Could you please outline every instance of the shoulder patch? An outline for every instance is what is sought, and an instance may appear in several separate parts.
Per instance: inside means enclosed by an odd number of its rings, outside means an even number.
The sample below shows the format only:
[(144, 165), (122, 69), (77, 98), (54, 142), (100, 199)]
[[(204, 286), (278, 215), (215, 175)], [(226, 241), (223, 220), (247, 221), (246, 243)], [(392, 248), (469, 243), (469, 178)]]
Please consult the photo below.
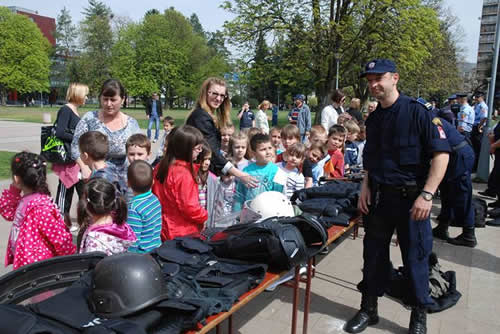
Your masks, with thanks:
[(437, 117), (435, 117), (434, 119), (433, 117), (432, 123), (433, 123), (438, 126), (442, 126), (442, 124), (441, 120)]
[(428, 102), (421, 98), (417, 98), (416, 101), (418, 103), (423, 106), (428, 110), (431, 111), (432, 109), (432, 104), (429, 102)]

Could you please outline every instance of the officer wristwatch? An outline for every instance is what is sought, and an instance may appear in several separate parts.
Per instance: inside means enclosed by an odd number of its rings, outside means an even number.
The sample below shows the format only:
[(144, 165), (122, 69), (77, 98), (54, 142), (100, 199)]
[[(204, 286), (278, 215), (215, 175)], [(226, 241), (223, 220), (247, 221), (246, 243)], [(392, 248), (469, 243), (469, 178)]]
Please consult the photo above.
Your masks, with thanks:
[(430, 192), (423, 190), (421, 192), (421, 196), (422, 196), (424, 200), (428, 201), (432, 201), (434, 197), (434, 194)]

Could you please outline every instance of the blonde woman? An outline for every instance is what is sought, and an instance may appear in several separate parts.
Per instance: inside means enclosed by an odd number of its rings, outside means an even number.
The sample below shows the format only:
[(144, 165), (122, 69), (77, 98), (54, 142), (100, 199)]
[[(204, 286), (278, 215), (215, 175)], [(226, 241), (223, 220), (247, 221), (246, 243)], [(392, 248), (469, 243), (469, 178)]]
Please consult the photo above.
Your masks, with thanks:
[[(87, 85), (79, 83), (71, 83), (67, 89), (66, 98), (67, 103), (59, 109), (57, 115), (56, 134), (69, 148), (74, 136), (75, 129), (80, 119), (78, 108), (85, 104), (89, 89)], [(71, 225), (69, 213), (75, 188), (77, 189), (77, 192), (80, 196), (82, 184), (78, 177), (79, 167), (75, 162), (70, 162), (63, 164), (53, 164), (52, 169), (59, 178), (59, 182), (56, 197), (56, 201), (61, 213), (64, 217), (67, 225)]]
[(212, 77), (205, 80), (201, 87), (199, 97), (195, 105), (195, 107), (187, 117), (186, 124), (194, 127), (200, 130), (211, 149), (213, 153), (211, 160), (210, 170), (216, 174), (229, 174), (241, 179), (239, 180), (248, 186), (254, 186), (256, 182), (254, 178), (239, 170), (221, 154), (220, 150), (221, 146), (221, 134), (220, 129), (231, 123), (230, 115), (231, 105), (226, 84), (224, 80), (216, 77)]
[(268, 122), (269, 118), (267, 114), (267, 110), (270, 108), (271, 104), (268, 100), (264, 100), (258, 107), (259, 110), (257, 111), (255, 119), (255, 126), (260, 129), (265, 134), (269, 134), (269, 124)]

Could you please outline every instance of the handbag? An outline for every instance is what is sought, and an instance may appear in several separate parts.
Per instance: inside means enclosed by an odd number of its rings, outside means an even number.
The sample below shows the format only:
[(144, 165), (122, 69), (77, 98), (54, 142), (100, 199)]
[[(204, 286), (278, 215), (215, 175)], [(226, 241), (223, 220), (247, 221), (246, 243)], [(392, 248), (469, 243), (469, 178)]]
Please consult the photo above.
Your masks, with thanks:
[(56, 136), (57, 122), (57, 118), (53, 126), (41, 126), (41, 151), (40, 156), (49, 162), (54, 163), (67, 163), (72, 161), (70, 154), (70, 144), (65, 142)]

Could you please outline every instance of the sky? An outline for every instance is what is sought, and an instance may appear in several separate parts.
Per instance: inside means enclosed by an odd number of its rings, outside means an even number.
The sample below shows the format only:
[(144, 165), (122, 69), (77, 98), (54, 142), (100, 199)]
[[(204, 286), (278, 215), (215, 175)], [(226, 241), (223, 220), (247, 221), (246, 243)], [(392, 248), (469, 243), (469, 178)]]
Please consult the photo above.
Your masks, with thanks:
[[(166, 1), (150, 0), (133, 1), (127, 0), (101, 0), (110, 7), (115, 15), (122, 16), (127, 16), (136, 21), (140, 20), (146, 11), (153, 8), (159, 9), (161, 13), (164, 9), (172, 6), (187, 17), (196, 12), (204, 29), (208, 31), (222, 30), (223, 22), (231, 19), (233, 15), (218, 7), (222, 2), (222, 0), (170, 0)], [(479, 17), (481, 16), (482, 4), (482, 0), (443, 0), (452, 13), (458, 18), (463, 34), (460, 45), (464, 48), (464, 56), (466, 61), (476, 63), (480, 25)], [(79, 22), (82, 18), (81, 10), (88, 5), (88, 1), (84, 0), (51, 0), (47, 1), (33, 0), (0, 0), (0, 5), (9, 6), (18, 6), (37, 11), (39, 15), (47, 16), (56, 18), (64, 6), (70, 11), (74, 22)]]

